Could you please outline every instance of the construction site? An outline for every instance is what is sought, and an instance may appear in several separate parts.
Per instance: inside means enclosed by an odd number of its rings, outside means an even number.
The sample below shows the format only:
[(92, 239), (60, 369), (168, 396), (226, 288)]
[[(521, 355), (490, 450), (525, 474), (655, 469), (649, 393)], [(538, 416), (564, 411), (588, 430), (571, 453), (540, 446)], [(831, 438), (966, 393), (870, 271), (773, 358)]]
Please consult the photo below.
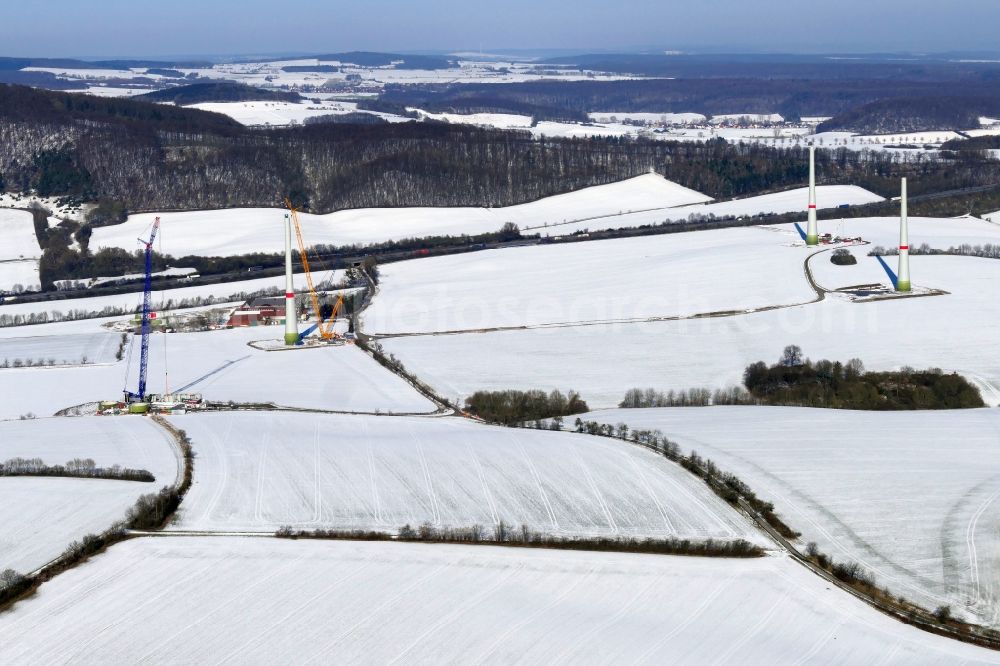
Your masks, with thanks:
[[(353, 342), (352, 322), (347, 315), (345, 303), (355, 303), (357, 289), (345, 297), (344, 291), (330, 293), (317, 291), (297, 209), (286, 197), (283, 224), (285, 252), (285, 292), (283, 298), (255, 298), (230, 310), (225, 325), (213, 325), (202, 330), (212, 330), (275, 325), (283, 325), (283, 339), (265, 339), (248, 341), (248, 345), (263, 351), (283, 351), (345, 345)], [(139, 239), (144, 255), (145, 267), (144, 286), (141, 310), (135, 322), (119, 327), (132, 333), (127, 348), (125, 388), (121, 400), (101, 400), (95, 413), (105, 415), (161, 413), (182, 414), (189, 410), (226, 409), (225, 403), (208, 403), (197, 393), (170, 391), (168, 375), (164, 372), (164, 391), (158, 394), (148, 390), (150, 337), (154, 330), (164, 333), (192, 329), (176, 322), (167, 325), (152, 307), (153, 248), (161, 227), (161, 219), (156, 217), (146, 240)], [(308, 305), (301, 313), (297, 305), (294, 281), (292, 239), (294, 235), (299, 260), (305, 279)], [(128, 375), (132, 369), (133, 344), (137, 336), (139, 341), (138, 364), (135, 390), (128, 389)], [(164, 369), (168, 366), (164, 344)]]
[[(167, 373), (166, 344), (164, 348), (164, 389), (161, 394), (148, 391), (148, 366), (150, 335), (155, 331), (162, 332), (268, 327), (282, 327), (282, 336), (254, 338), (245, 344), (264, 352), (289, 351), (353, 344), (358, 311), (371, 295), (368, 288), (329, 291), (317, 289), (309, 254), (310, 248), (303, 232), (299, 209), (286, 197), (282, 219), (284, 250), (284, 295), (254, 297), (243, 303), (225, 310), (216, 309), (178, 319), (173, 315), (155, 312), (151, 306), (153, 247), (161, 228), (160, 218), (156, 217), (145, 240), (139, 239), (144, 254), (146, 270), (141, 310), (133, 323), (113, 324), (118, 329), (132, 332), (127, 351), (126, 374), (131, 373), (134, 341), (138, 340), (137, 367), (134, 391), (128, 388), (128, 378), (120, 400), (101, 401), (98, 413), (109, 414), (161, 412), (178, 413), (192, 409), (206, 409), (209, 405), (196, 393), (184, 392), (191, 384), (171, 392)], [(897, 269), (893, 270), (882, 256), (873, 256), (889, 279), (889, 284), (867, 283), (824, 289), (813, 283), (817, 293), (828, 292), (842, 294), (857, 302), (906, 296), (927, 296), (946, 292), (921, 287), (914, 290), (910, 280), (906, 178), (903, 178), (899, 199), (899, 251)], [(807, 214), (806, 229), (794, 222), (794, 227), (804, 247), (822, 252), (826, 249), (869, 245), (862, 236), (847, 237), (820, 232), (817, 214), (815, 148), (810, 146)], [(301, 268), (305, 289), (297, 293), (294, 278), (295, 257)], [(815, 254), (806, 259), (807, 275), (811, 275), (808, 265)], [(216, 403), (212, 408), (226, 408), (225, 403)], [(368, 287), (375, 286), (366, 274)], [(364, 266), (354, 267), (364, 273)]]

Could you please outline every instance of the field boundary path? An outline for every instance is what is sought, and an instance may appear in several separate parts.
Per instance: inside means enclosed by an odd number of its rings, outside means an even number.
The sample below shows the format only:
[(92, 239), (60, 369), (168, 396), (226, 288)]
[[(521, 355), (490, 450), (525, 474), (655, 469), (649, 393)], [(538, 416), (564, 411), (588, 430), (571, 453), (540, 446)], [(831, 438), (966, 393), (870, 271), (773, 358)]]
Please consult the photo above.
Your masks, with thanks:
[[(804, 275), (810, 287), (817, 295), (811, 300), (794, 303), (763, 306), (736, 310), (721, 310), (696, 313), (685, 315), (657, 315), (646, 317), (640, 317), (529, 324), (466, 329), (456, 329), (440, 331), (396, 333), (364, 333), (364, 339), (373, 341), (396, 338), (453, 335), (480, 333), (594, 326), (617, 324), (628, 324), (694, 320), (700, 319), (734, 317), (784, 309), (800, 307), (817, 303), (824, 300), (830, 291), (820, 286), (815, 280), (809, 266), (809, 261), (815, 256), (831, 249), (825, 248), (810, 254), (804, 259), (803, 266)], [(365, 307), (371, 299), (366, 299)], [(358, 336), (362, 335), (358, 327)]]

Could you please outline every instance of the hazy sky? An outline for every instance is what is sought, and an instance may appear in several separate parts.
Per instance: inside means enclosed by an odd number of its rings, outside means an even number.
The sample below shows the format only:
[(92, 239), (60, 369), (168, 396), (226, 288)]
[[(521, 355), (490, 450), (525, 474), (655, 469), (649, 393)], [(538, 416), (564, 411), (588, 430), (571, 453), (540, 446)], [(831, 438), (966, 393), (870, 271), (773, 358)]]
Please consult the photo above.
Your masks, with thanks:
[(645, 48), (726, 51), (802, 52), (1000, 50), (996, 37), (1000, 21), (1000, 0), (828, 0), (824, 2), (772, 0), (508, 0), (488, 2), (445, 0), (285, 0), (159, 0), (0, 0), (0, 55), (61, 56), (155, 56), (380, 50), (384, 51), (533, 49), (618, 50)]

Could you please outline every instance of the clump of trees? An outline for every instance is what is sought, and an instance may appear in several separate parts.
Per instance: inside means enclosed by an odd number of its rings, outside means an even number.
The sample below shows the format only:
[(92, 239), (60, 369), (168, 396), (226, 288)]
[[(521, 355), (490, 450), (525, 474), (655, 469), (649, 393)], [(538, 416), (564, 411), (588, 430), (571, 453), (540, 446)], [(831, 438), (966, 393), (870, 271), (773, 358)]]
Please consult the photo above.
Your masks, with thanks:
[(757, 399), (739, 385), (726, 388), (713, 390), (705, 388), (693, 388), (679, 391), (671, 390), (664, 392), (651, 388), (642, 389), (638, 388), (629, 389), (618, 406), (622, 408), (686, 407), (691, 406), (726, 405), (736, 405), (757, 404)]
[(9, 476), (43, 476), (123, 480), (143, 482), (152, 482), (156, 479), (149, 471), (141, 469), (124, 468), (119, 465), (114, 465), (110, 467), (97, 467), (93, 459), (73, 459), (62, 465), (46, 465), (40, 458), (28, 458), (15, 457), (0, 463), (0, 477)]
[(16, 571), (8, 568), (0, 572), (0, 608), (17, 599), (33, 585), (32, 580)]
[(851, 252), (845, 248), (840, 248), (833, 251), (830, 258), (831, 263), (838, 265), (857, 265), (857, 259)]
[(125, 521), (127, 528), (137, 530), (147, 530), (156, 529), (162, 526), (170, 515), (179, 507), (181, 496), (175, 487), (165, 486), (157, 493), (145, 494), (139, 497), (135, 505), (128, 510)]
[(983, 407), (984, 403), (978, 389), (957, 373), (947, 374), (936, 368), (919, 371), (907, 366), (898, 371), (866, 372), (860, 359), (852, 359), (847, 362), (804, 359), (799, 346), (791, 345), (786, 347), (778, 363), (769, 366), (761, 360), (752, 364), (744, 371), (744, 385), (761, 404), (821, 407), (844, 409), (883, 410), (944, 409)]
[(587, 404), (577, 392), (570, 390), (567, 396), (555, 389), (549, 393), (539, 390), (522, 391), (518, 390), (504, 390), (502, 391), (478, 391), (467, 398), (465, 402), (466, 411), (490, 422), (508, 426), (514, 426), (525, 422), (583, 413), (589, 411)]
[(815, 542), (810, 542), (806, 545), (804, 557), (815, 565), (827, 571), (840, 581), (849, 585), (883, 601), (891, 601), (902, 606), (901, 600), (895, 600), (888, 590), (878, 589), (874, 575), (856, 562), (835, 562), (832, 557), (820, 551)]
[(125, 222), (128, 216), (128, 211), (124, 204), (119, 201), (107, 198), (100, 198), (95, 206), (88, 211), (85, 218), (87, 226), (92, 228), (119, 224)]

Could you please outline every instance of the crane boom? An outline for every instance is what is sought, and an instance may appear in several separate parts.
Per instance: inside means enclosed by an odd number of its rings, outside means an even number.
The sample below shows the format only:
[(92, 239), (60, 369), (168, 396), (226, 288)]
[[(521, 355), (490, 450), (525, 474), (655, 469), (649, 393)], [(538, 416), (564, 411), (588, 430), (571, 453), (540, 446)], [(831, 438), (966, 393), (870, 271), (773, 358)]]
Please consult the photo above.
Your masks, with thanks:
[(156, 217), (148, 240), (138, 239), (140, 243), (144, 245), (144, 252), (145, 266), (143, 302), (141, 324), (141, 345), (139, 374), (137, 391), (133, 393), (126, 391), (127, 402), (135, 399), (141, 402), (146, 398), (146, 392), (151, 306), (151, 283), (153, 246), (160, 224), (160, 218)]
[(285, 204), (290, 212), (308, 288), (311, 302), (317, 323), (316, 327), (322, 339), (327, 340), (336, 337), (333, 327), (333, 322), (342, 300), (341, 296), (329, 319), (325, 320), (322, 315), (318, 295), (315, 289), (306, 252), (306, 248), (302, 234), (300, 222), (297, 214), (298, 210), (292, 204), (289, 198), (285, 198)]

